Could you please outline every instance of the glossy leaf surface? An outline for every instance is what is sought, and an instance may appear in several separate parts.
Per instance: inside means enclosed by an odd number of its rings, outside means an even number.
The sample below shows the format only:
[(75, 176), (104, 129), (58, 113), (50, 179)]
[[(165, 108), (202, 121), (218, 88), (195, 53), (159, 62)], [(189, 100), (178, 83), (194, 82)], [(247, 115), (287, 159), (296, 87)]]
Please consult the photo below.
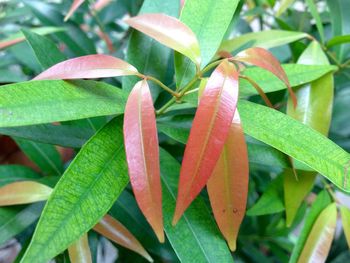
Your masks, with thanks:
[(177, 204), (173, 222), (176, 223), (186, 209), (203, 188), (212, 173), (216, 163), (219, 158), (229, 131), (230, 126), (235, 112), (238, 94), (238, 74), (233, 65), (225, 60), (217, 67), (210, 77), (198, 107), (193, 123), (185, 151), (180, 174), (179, 186)]
[(89, 55), (75, 58), (64, 61), (57, 64), (51, 67), (40, 74), (34, 78), (34, 80), (55, 79), (83, 79), (81, 78), (90, 79), (108, 77), (122, 76), (127, 75), (137, 75), (138, 73), (137, 69), (128, 63), (118, 58), (107, 55), (97, 54), (95, 55)]
[(294, 105), (295, 106), (297, 105), (297, 101), (294, 93), (291, 88), (290, 83), (286, 74), (279, 62), (270, 52), (262, 48), (256, 47), (254, 48), (250, 48), (245, 50), (238, 53), (234, 58), (236, 60), (254, 65), (262, 68), (269, 71), (277, 77), (284, 82), (288, 89)]
[(349, 208), (345, 206), (341, 206), (340, 208), (342, 224), (344, 233), (346, 238), (349, 249), (350, 249), (350, 210)]
[(60, 80), (58, 81), (49, 80), (47, 81), (34, 81), (5, 85), (0, 88), (0, 127), (8, 127), (38, 124), (80, 119), (91, 117), (123, 113), (126, 100), (126, 95), (123, 91), (105, 83), (90, 81), (72, 81), (68, 82)]
[(350, 161), (350, 154), (345, 151), (326, 137), (286, 115), (275, 110), (256, 104), (246, 101), (240, 101), (238, 107), (241, 117), (245, 133), (265, 143), (270, 145), (309, 166), (330, 180), (338, 187), (346, 192), (350, 192), (350, 175), (347, 169)]
[(332, 203), (323, 210), (318, 217), (314, 224), (303, 249), (301, 254), (298, 260), (299, 263), (308, 262), (325, 262), (329, 252), (334, 235), (336, 225), (337, 217), (337, 211), (336, 204)]
[(88, 237), (87, 234), (85, 234), (75, 242), (68, 248), (69, 256), (71, 263), (91, 263), (92, 261), (91, 253), (88, 241)]
[(162, 205), (160, 176), (159, 159), (158, 139), (155, 115), (151, 94), (146, 80), (137, 83), (130, 94), (125, 108), (124, 121), (124, 133), (125, 147), (128, 165), (130, 180), (136, 199), (141, 210), (157, 235), (158, 239), (164, 243), (164, 238), (162, 214)]
[(238, 111), (236, 111), (229, 132), (219, 159), (216, 164), (214, 171), (207, 183), (207, 187), (211, 205), (216, 221), (232, 252), (236, 249), (236, 241), (240, 225), (245, 214), (248, 190), (249, 172), (248, 153), (244, 135)]
[(51, 193), (52, 189), (45, 185), (37, 182), (31, 181), (22, 181), (20, 182), (15, 182), (4, 186), (0, 188), (0, 206), (16, 205), (21, 204), (26, 204), (40, 201), (47, 200)]
[(347, 43), (349, 43), (350, 41), (350, 35), (344, 35), (342, 36), (336, 36), (331, 39), (327, 42), (327, 47), (331, 47), (342, 44)]
[(46, 262), (63, 251), (71, 244), (95, 225), (100, 219), (107, 212), (128, 183), (127, 172), (127, 168), (123, 144), (122, 127), (122, 118), (116, 118), (109, 123), (87, 142), (75, 158), (57, 184), (46, 205), (40, 219), (30, 244), (21, 262)]
[(130, 231), (118, 221), (109, 215), (105, 215), (100, 221), (97, 225), (95, 225), (93, 229), (97, 232), (116, 243), (131, 250), (132, 250), (146, 258), (150, 262), (154, 262), (150, 256), (135, 237), (129, 232)]
[(134, 28), (155, 39), (161, 43), (183, 54), (192, 60), (195, 64), (200, 65), (200, 61), (201, 62), (199, 45), (196, 37), (189, 27), (184, 24), (177, 19), (173, 17), (167, 15), (161, 14), (144, 14), (131, 18), (126, 21), (128, 25)]
[(64, 21), (67, 21), (74, 13), (79, 7), (81, 5), (86, 1), (84, 0), (74, 0), (67, 14), (64, 19)]

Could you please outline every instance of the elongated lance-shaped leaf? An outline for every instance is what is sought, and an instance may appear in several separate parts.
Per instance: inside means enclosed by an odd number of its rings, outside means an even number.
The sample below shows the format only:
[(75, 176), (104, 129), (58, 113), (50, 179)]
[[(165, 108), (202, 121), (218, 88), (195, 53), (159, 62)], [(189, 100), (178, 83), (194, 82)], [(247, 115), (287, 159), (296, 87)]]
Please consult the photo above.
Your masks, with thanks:
[(122, 118), (118, 117), (110, 122), (96, 133), (83, 147), (67, 169), (56, 185), (46, 204), (37, 226), (30, 244), (22, 259), (21, 263), (43, 263), (48, 261), (63, 251), (95, 225), (107, 212), (128, 183), (127, 168), (123, 144), (122, 123)]
[(238, 74), (234, 65), (225, 60), (214, 70), (210, 77), (200, 102), (194, 119), (185, 151), (181, 169), (176, 208), (173, 221), (173, 225), (177, 222), (185, 210), (204, 187), (213, 171), (225, 143), (236, 108), (238, 96)]
[(200, 50), (198, 42), (196, 37), (189, 27), (188, 27), (176, 18), (167, 15), (161, 14), (144, 14), (131, 18), (126, 21), (127, 24), (134, 28), (155, 39), (161, 43), (181, 53), (189, 58), (199, 67), (201, 62), (200, 55)]
[(120, 223), (120, 222), (109, 215), (105, 215), (100, 221), (94, 228), (94, 230), (109, 239), (122, 246), (134, 251), (139, 254), (146, 258), (149, 262), (153, 262), (153, 259), (151, 257), (135, 237), (129, 232), (127, 228)]
[(86, 233), (68, 248), (69, 256), (71, 263), (91, 263), (92, 261), (91, 253), (88, 241), (88, 236)]
[(350, 209), (348, 207), (342, 206), (340, 208), (342, 223), (343, 228), (344, 232), (347, 242), (349, 248), (350, 250)]
[(112, 56), (100, 54), (92, 54), (94, 55), (89, 55), (66, 60), (55, 65), (46, 70), (34, 78), (34, 80), (53, 79), (88, 79), (108, 77), (122, 76), (129, 75), (139, 75), (137, 69), (128, 63), (118, 58)]
[(74, 13), (79, 7), (81, 5), (86, 1), (84, 0), (74, 0), (67, 14), (64, 19), (64, 21), (67, 21)]
[(328, 206), (321, 212), (313, 226), (300, 256), (298, 260), (298, 263), (318, 262), (319, 263), (325, 262), (329, 252), (334, 235), (336, 225), (337, 217), (337, 210), (336, 205), (337, 204), (333, 203)]
[(285, 72), (281, 66), (279, 62), (270, 52), (265, 49), (258, 47), (254, 47), (242, 51), (237, 54), (234, 58), (235, 60), (251, 64), (262, 68), (271, 72), (277, 77), (284, 82), (287, 87), (291, 97), (293, 101), (294, 106), (298, 105), (297, 104), (297, 100), (289, 82), (288, 78)]
[(233, 252), (236, 248), (236, 241), (240, 225), (245, 214), (248, 190), (249, 172), (248, 153), (244, 135), (238, 111), (236, 111), (230, 128), (229, 133), (219, 159), (211, 176), (207, 184), (208, 192), (212, 209), (217, 223), (229, 246)]
[(155, 115), (151, 94), (146, 80), (137, 82), (130, 94), (125, 108), (124, 121), (124, 135), (125, 147), (128, 165), (130, 180), (138, 205), (155, 232), (160, 241), (164, 242), (163, 220), (162, 211), (162, 200), (160, 176), (158, 139)]
[(50, 195), (52, 191), (52, 188), (40, 183), (32, 181), (19, 181), (21, 182), (16, 182), (8, 184), (0, 188), (0, 206), (15, 205), (22, 204), (26, 204), (40, 201), (47, 200)]
[(98, 0), (94, 3), (93, 8), (94, 10), (99, 11), (101, 10), (111, 2), (113, 0)]

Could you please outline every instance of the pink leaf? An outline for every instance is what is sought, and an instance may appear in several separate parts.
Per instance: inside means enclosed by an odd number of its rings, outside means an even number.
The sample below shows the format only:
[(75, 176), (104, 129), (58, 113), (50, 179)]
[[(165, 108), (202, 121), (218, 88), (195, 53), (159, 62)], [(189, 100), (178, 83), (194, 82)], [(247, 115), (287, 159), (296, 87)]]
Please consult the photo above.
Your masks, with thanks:
[(67, 21), (74, 13), (79, 7), (79, 6), (85, 2), (85, 0), (74, 0), (67, 14), (64, 19), (64, 21)]

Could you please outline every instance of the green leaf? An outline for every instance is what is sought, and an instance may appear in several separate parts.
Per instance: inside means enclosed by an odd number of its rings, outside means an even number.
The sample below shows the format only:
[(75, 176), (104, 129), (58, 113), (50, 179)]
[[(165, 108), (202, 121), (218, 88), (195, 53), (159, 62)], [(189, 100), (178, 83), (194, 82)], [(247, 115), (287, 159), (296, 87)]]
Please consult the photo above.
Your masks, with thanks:
[(221, 43), (219, 50), (222, 51), (226, 51), (230, 53), (238, 50), (242, 48), (259, 47), (263, 48), (268, 49), (288, 44), (301, 39), (308, 37), (308, 34), (301, 32), (292, 31), (276, 30), (268, 30), (266, 31), (254, 32), (241, 35), (232, 39), (226, 40)]
[[(171, 50), (148, 36), (138, 31), (134, 30), (131, 34), (126, 55), (126, 61), (133, 65), (141, 72), (146, 75), (150, 75), (165, 83), (166, 78), (166, 70), (171, 52)], [(140, 10), (140, 14), (151, 13), (162, 13), (176, 17), (179, 13), (179, 0), (170, 0), (166, 1), (162, 0), (145, 0)], [(129, 92), (139, 79), (138, 77), (130, 77), (126, 78), (123, 78), (122, 83), (123, 83), (122, 88)], [(149, 84), (154, 102), (158, 96), (160, 89), (157, 85), (151, 82)]]
[[(181, 12), (180, 21), (186, 24), (195, 34), (199, 42), (201, 58), (201, 66), (203, 67), (211, 61), (215, 54), (221, 42), (230, 23), (238, 4), (239, 0), (186, 0), (185, 4)], [(195, 75), (195, 66), (186, 58), (178, 53), (176, 53), (175, 58), (176, 78), (177, 86), (182, 87)]]
[(17, 144), (20, 148), (29, 158), (31, 160), (45, 173), (53, 175), (61, 175), (63, 171), (63, 165), (60, 154), (54, 146), (47, 144), (39, 143), (24, 139), (14, 138)]
[(36, 261), (37, 263), (46, 262), (60, 253), (95, 225), (99, 220), (110, 208), (128, 183), (127, 168), (123, 144), (122, 125), (122, 118), (119, 117), (113, 120), (104, 127), (94, 136), (88, 141), (78, 154), (57, 184), (46, 205), (38, 224), (31, 242), (22, 260), (23, 263)]
[(96, 116), (100, 116), (123, 113), (127, 95), (121, 90), (115, 87), (102, 82), (88, 81), (74, 81), (50, 80), (34, 81), (5, 85), (0, 88), (0, 127), (8, 127), (47, 123), (87, 118)]
[(342, 206), (340, 208), (342, 223), (343, 229), (347, 242), (349, 248), (350, 250), (350, 209), (348, 207)]
[(37, 142), (56, 145), (72, 148), (81, 148), (84, 143), (95, 133), (94, 129), (87, 127), (68, 125), (39, 124), (41, 125), (35, 125), (15, 127), (5, 128), (0, 128), (0, 134), (11, 136), (13, 136), (24, 139), (28, 139)]
[(288, 8), (289, 6), (293, 4), (295, 0), (282, 0), (280, 5), (279, 8), (276, 13), (276, 17), (278, 17), (282, 15)]
[(25, 166), (17, 165), (0, 165), (0, 187), (13, 182), (27, 180), (28, 180), (38, 179), (42, 177), (39, 175), (31, 169)]
[(336, 36), (331, 39), (327, 42), (327, 46), (328, 48), (338, 45), (348, 43), (350, 42), (350, 35), (348, 34), (349, 35), (337, 36)]
[(337, 145), (319, 133), (284, 114), (272, 109), (246, 101), (240, 101), (238, 107), (242, 120), (244, 131), (252, 137), (272, 146), (277, 149), (298, 160), (312, 168), (324, 176), (332, 182), (338, 187), (346, 192), (350, 192), (349, 173), (347, 168), (350, 163), (350, 154), (345, 151)]
[(43, 203), (37, 203), (25, 207), (21, 206), (11, 207), (0, 207), (0, 245), (4, 244), (4, 243), (23, 231), (36, 221), (39, 216), (44, 205)]
[(163, 203), (164, 225), (166, 234), (170, 242), (181, 262), (233, 262), (232, 257), (224, 239), (222, 238), (216, 225), (206, 205), (201, 198), (197, 198), (186, 211), (175, 227), (171, 225), (172, 218), (175, 207), (178, 176), (180, 169), (180, 164), (168, 153), (160, 148), (160, 158), (163, 188)]
[(257, 203), (256, 203), (249, 209), (248, 209), (246, 214), (249, 216), (255, 216), (271, 214), (280, 212), (284, 210), (284, 205), (282, 195), (283, 197), (283, 176), (279, 176), (273, 180), (272, 181), (259, 199)]
[[(326, 0), (331, 14), (330, 19), (331, 17), (332, 30), (333, 36), (342, 36), (350, 34), (350, 22), (348, 18), (348, 14), (350, 13), (350, 6), (348, 0)], [(346, 44), (344, 45), (335, 47), (334, 50), (337, 54), (337, 56), (341, 62), (347, 57), (350, 50), (350, 44)]]
[(322, 21), (319, 13), (317, 9), (317, 7), (314, 0), (306, 0), (306, 2), (309, 8), (311, 14), (315, 20), (316, 22), (316, 26), (320, 36), (321, 42), (324, 43), (325, 41), (324, 30)]
[(307, 239), (311, 230), (319, 215), (331, 202), (332, 201), (330, 196), (326, 190), (323, 190), (323, 191), (319, 193), (310, 210), (306, 217), (305, 222), (301, 231), (299, 235), (298, 236), (297, 242), (294, 248), (290, 259), (290, 263), (296, 263), (305, 245)]
[(38, 61), (44, 69), (46, 69), (62, 61), (66, 60), (66, 57), (60, 52), (55, 43), (48, 38), (39, 35), (31, 31), (26, 29), (22, 29), (22, 31), (26, 39), (33, 50), (36, 57)]

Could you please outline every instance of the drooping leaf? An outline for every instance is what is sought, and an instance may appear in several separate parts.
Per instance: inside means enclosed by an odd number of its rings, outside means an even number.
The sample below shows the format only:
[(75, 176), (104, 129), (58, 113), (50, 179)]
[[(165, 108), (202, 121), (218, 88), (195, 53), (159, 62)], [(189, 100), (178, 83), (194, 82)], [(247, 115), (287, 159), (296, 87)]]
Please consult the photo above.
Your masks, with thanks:
[(175, 208), (176, 195), (178, 176), (180, 169), (180, 163), (164, 150), (160, 149), (161, 168), (163, 188), (163, 199), (164, 225), (167, 237), (181, 262), (193, 262), (194, 260), (198, 262), (233, 262), (232, 256), (213, 219), (203, 199), (198, 197), (186, 211), (175, 227), (171, 224), (173, 212)]
[(248, 153), (244, 135), (238, 111), (236, 111), (235, 116), (230, 128), (229, 133), (219, 159), (216, 164), (215, 168), (207, 184), (208, 192), (212, 209), (217, 223), (222, 233), (227, 241), (231, 251), (235, 251), (236, 247), (236, 241), (240, 225), (243, 219), (245, 214), (248, 190), (249, 172)]
[(50, 195), (52, 191), (52, 188), (40, 183), (33, 181), (19, 181), (21, 182), (16, 182), (5, 185), (0, 188), (0, 206), (4, 206), (22, 204), (26, 204), (40, 201), (47, 200)]
[(102, 82), (86, 81), (70, 81), (70, 82), (59, 80), (50, 80), (46, 81), (34, 81), (12, 84), (1, 86), (0, 93), (0, 127), (9, 127), (38, 124), (80, 119), (92, 117), (123, 113), (127, 95), (122, 90)]
[(118, 58), (107, 55), (99, 54), (89, 55), (75, 58), (64, 61), (57, 64), (51, 67), (40, 74), (34, 78), (34, 80), (55, 79), (83, 79), (81, 78), (89, 79), (106, 77), (110, 77), (130, 75), (138, 75), (137, 69), (128, 63)]
[(0, 187), (15, 182), (20, 181), (35, 180), (41, 178), (41, 176), (28, 167), (19, 165), (0, 165)]
[(33, 50), (36, 57), (38, 61), (44, 69), (46, 69), (56, 64), (65, 60), (66, 60), (66, 58), (59, 50), (55, 43), (48, 38), (44, 36), (42, 36), (32, 31), (26, 29), (22, 29), (23, 34), (25, 37), (30, 46)]
[(317, 171), (328, 179), (341, 189), (350, 193), (350, 176), (348, 168), (350, 161), (350, 154), (345, 151), (337, 145), (319, 133), (284, 114), (272, 109), (246, 101), (240, 101), (238, 107), (243, 124), (244, 132), (256, 139), (270, 145), (312, 168)]
[[(167, 73), (164, 69), (168, 67), (169, 58), (172, 53), (170, 49), (158, 42), (154, 39), (134, 29), (130, 36), (129, 43), (127, 48), (125, 60), (136, 67), (142, 74), (153, 76), (164, 83), (168, 82), (166, 77)], [(167, 15), (176, 17), (179, 13), (179, 0), (170, 0), (166, 1), (162, 0), (145, 0), (142, 5), (139, 14), (154, 13), (162, 13)], [(126, 91), (130, 92), (133, 87), (139, 80), (139, 78), (135, 76), (130, 76), (130, 77), (122, 79), (122, 86)], [(153, 100), (156, 100), (161, 90), (159, 86), (152, 82), (149, 83)]]
[(215, 69), (210, 77), (202, 97), (195, 116), (185, 151), (180, 175), (177, 204), (173, 222), (176, 223), (186, 209), (203, 188), (212, 173), (228, 135), (230, 126), (235, 112), (238, 94), (238, 73), (235, 68), (234, 65), (225, 60)]
[(336, 204), (332, 203), (325, 208), (319, 215), (312, 228), (311, 232), (310, 232), (300, 256), (297, 262), (318, 262), (322, 263), (326, 261), (333, 239), (336, 225), (337, 217), (337, 211)]
[(350, 209), (348, 207), (342, 206), (340, 208), (342, 223), (343, 228), (344, 232), (347, 242), (349, 248), (350, 250)]
[[(11, 46), (15, 44), (19, 43), (25, 40), (25, 37), (22, 32), (19, 32), (11, 36), (0, 41), (0, 49), (7, 48), (5, 47)], [(40, 35), (52, 34), (53, 33), (64, 31), (64, 29), (63, 28), (55, 27), (42, 27), (38, 28), (34, 28), (30, 30), (33, 30), (31, 31)]]
[(94, 230), (109, 239), (122, 246), (134, 251), (139, 254), (146, 258), (149, 262), (153, 262), (153, 260), (147, 252), (142, 246), (139, 242), (129, 231), (129, 230), (118, 221), (109, 215), (105, 215), (98, 224), (94, 226)]
[(151, 95), (147, 81), (144, 80), (137, 83), (130, 94), (125, 108), (124, 121), (124, 133), (125, 147), (128, 165), (130, 180), (138, 205), (155, 232), (160, 241), (164, 243), (164, 238), (162, 212), (162, 201), (160, 177), (158, 141), (155, 113)]
[(262, 48), (256, 47), (251, 48), (241, 51), (233, 58), (238, 61), (248, 63), (262, 68), (269, 71), (285, 83), (292, 99), (295, 107), (297, 104), (297, 100), (293, 91), (291, 88), (290, 83), (286, 74), (279, 62), (270, 52)]
[(267, 188), (257, 202), (248, 210), (247, 211), (247, 215), (250, 216), (255, 216), (271, 214), (280, 212), (284, 210), (283, 195), (282, 190), (283, 192), (282, 184), (283, 186), (283, 176), (279, 176), (270, 182)]
[(71, 263), (92, 263), (92, 260), (91, 253), (88, 241), (88, 237), (86, 233), (84, 235), (71, 245), (68, 247), (69, 256)]
[[(187, 25), (195, 34), (199, 42), (201, 57), (201, 67), (203, 67), (209, 63), (214, 56), (227, 30), (235, 12), (239, 2), (238, 0), (186, 0), (181, 12), (180, 21)], [(196, 70), (189, 60), (180, 54), (176, 53), (175, 56), (175, 65), (176, 81), (177, 87), (181, 88), (195, 76)]]
[(128, 182), (127, 173), (127, 168), (123, 144), (122, 127), (122, 119), (119, 117), (110, 122), (86, 143), (70, 165), (56, 186), (47, 203), (37, 226), (31, 242), (22, 260), (23, 263), (30, 262), (44, 263), (63, 251), (71, 244), (94, 226), (109, 209), (125, 187)]
[(15, 138), (16, 143), (20, 148), (44, 173), (54, 175), (61, 175), (63, 171), (63, 165), (60, 154), (54, 146), (47, 144), (39, 143), (28, 140), (17, 138)]
[(303, 32), (299, 32), (278, 30), (267, 30), (265, 31), (255, 32), (244, 34), (240, 36), (228, 40), (224, 40), (220, 46), (219, 51), (226, 51), (230, 53), (244, 47), (248, 48), (253, 47), (259, 47), (267, 49), (280, 46), (291, 43), (298, 40), (305, 38), (309, 35)]
[(73, 2), (69, 10), (64, 19), (64, 21), (67, 21), (74, 13), (79, 7), (81, 5), (86, 1), (84, 0), (73, 0)]
[(184, 24), (177, 19), (173, 17), (167, 15), (161, 14), (143, 14), (126, 20), (127, 24), (134, 28), (155, 39), (161, 43), (181, 53), (189, 58), (198, 66), (200, 65), (201, 61), (200, 51), (198, 42), (196, 37), (189, 27)]

